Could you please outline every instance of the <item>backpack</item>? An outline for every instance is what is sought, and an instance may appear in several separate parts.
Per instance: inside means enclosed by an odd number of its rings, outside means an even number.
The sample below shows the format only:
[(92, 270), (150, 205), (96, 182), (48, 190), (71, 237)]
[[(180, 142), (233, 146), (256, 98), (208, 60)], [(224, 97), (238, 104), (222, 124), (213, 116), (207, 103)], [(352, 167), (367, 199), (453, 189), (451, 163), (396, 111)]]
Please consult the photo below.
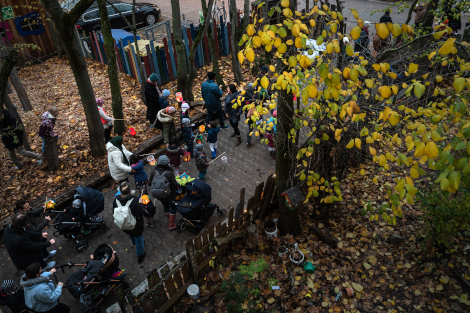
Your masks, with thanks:
[(162, 172), (164, 173), (158, 174), (158, 172), (157, 172), (152, 181), (151, 188), (151, 196), (155, 198), (161, 200), (168, 198), (171, 192), (169, 180), (164, 175), (168, 172), (166, 171)]
[(116, 199), (116, 203), (118, 207), (114, 209), (114, 215), (113, 213), (114, 222), (120, 229), (125, 230), (132, 230), (134, 229), (136, 224), (136, 220), (134, 216), (133, 216), (129, 207), (134, 198), (128, 200), (126, 204), (123, 206), (119, 199)]

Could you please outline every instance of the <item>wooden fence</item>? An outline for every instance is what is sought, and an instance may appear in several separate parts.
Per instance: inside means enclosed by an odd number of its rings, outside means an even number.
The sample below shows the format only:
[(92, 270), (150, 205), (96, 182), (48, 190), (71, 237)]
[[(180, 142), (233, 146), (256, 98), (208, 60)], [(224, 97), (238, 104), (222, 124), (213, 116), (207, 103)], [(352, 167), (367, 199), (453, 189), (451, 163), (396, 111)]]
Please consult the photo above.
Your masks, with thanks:
[[(176, 79), (177, 71), (177, 59), (173, 33), (171, 33), (171, 38), (164, 37), (161, 44), (150, 39), (143, 54), (147, 54), (142, 59), (145, 73), (147, 78), (152, 73), (158, 74), (158, 85), (164, 85)], [(87, 34), (83, 31), (80, 33), (76, 27), (75, 33), (80, 45), (82, 53), (84, 57), (98, 61), (103, 64), (107, 64), (106, 53), (104, 48), (104, 44), (94, 31)], [(123, 48), (131, 43), (130, 42), (124, 43), (121, 39), (118, 46), (114, 41), (114, 45), (118, 70), (125, 73), (140, 82), (141, 79), (139, 74), (135, 49), (131, 44), (128, 52)], [(230, 22), (224, 21), (222, 15), (219, 18), (219, 25), (214, 18), (211, 25), (215, 41), (217, 58), (229, 55), (232, 49), (230, 39), (231, 32), (230, 27)], [(207, 36), (206, 34), (200, 44), (195, 59), (195, 64), (198, 69), (210, 63), (211, 59)], [(187, 58), (196, 36), (196, 32), (193, 24), (188, 28), (183, 27), (182, 31), (184, 44)], [(200, 28), (202, 31), (202, 24)]]
[[(223, 223), (221, 222), (208, 226), (204, 232), (193, 239), (188, 241), (186, 247), (187, 260), (183, 262), (164, 275), (159, 269), (154, 269), (147, 277), (149, 288), (138, 300), (130, 304), (133, 308), (125, 309), (125, 303), (129, 301), (133, 297), (126, 296), (122, 290), (117, 293), (118, 301), (123, 312), (167, 312), (186, 292), (189, 285), (194, 284), (204, 280), (206, 276), (211, 270), (210, 261), (220, 258), (232, 252), (232, 242), (230, 241), (217, 247), (217, 249), (213, 248), (213, 239), (223, 237), (234, 231), (245, 229), (253, 220), (264, 215), (265, 210), (272, 201), (275, 190), (275, 180), (272, 173), (267, 179), (266, 183), (262, 183), (257, 186), (252, 197), (247, 202), (246, 208), (242, 210), (236, 219), (236, 209), (231, 209), (228, 213), (228, 219)], [(245, 188), (242, 188), (240, 194), (240, 202), (244, 202), (245, 192)]]

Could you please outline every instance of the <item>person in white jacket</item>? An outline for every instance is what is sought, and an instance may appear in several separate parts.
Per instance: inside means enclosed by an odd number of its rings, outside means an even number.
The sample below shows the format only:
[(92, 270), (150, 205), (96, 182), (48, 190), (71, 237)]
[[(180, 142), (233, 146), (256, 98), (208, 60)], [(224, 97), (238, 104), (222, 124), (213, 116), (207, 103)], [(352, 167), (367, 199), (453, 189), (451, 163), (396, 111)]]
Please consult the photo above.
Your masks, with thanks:
[(129, 174), (135, 172), (130, 165), (128, 158), (133, 154), (127, 150), (122, 144), (124, 139), (120, 136), (115, 136), (106, 144), (106, 148), (108, 152), (108, 164), (111, 176), (116, 181), (120, 183), (124, 181), (128, 181)]
[(108, 143), (111, 139), (111, 133), (113, 126), (112, 122), (115, 120), (111, 117), (107, 115), (105, 111), (102, 107), (104, 103), (104, 101), (100, 98), (95, 98), (96, 101), (101, 119), (101, 121), (105, 130), (105, 143)]

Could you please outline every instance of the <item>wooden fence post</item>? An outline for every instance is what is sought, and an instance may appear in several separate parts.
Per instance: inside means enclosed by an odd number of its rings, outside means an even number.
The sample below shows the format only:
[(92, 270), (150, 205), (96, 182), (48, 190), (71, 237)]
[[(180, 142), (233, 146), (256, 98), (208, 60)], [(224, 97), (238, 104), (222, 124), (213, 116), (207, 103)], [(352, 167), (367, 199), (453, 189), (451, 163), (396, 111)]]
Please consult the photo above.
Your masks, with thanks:
[(188, 262), (190, 270), (190, 272), (195, 284), (198, 284), (198, 277), (197, 266), (194, 254), (194, 245), (192, 242), (188, 241), (186, 248), (187, 255), (189, 262)]

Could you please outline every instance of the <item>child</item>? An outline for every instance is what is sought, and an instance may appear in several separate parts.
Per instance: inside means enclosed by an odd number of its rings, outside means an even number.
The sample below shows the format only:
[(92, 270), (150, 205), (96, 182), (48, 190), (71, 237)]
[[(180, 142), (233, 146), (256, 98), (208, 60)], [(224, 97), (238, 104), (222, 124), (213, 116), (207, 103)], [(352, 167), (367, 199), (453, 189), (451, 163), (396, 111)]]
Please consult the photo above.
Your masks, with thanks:
[(145, 171), (143, 161), (139, 159), (139, 158), (136, 154), (132, 154), (129, 158), (129, 163), (131, 164), (131, 168), (136, 171), (134, 172), (136, 173), (130, 173), (130, 175), (134, 175), (135, 182), (137, 191), (143, 188), (144, 188), (148, 181), (148, 177)]
[[(274, 134), (276, 134), (277, 130), (276, 128), (277, 120), (277, 110), (274, 110), (272, 113), (272, 117), (268, 119), (267, 123), (267, 127), (269, 127), (274, 130)], [(272, 123), (272, 125), (269, 124)]]
[(173, 136), (170, 141), (170, 145), (169, 145), (165, 154), (170, 160), (170, 164), (174, 169), (174, 173), (175, 177), (179, 175), (179, 170), (181, 163), (181, 156), (183, 156), (185, 151), (178, 144), (178, 138), (177, 136)]
[(102, 107), (104, 103), (104, 101), (100, 98), (96, 98), (96, 101), (101, 119), (101, 121), (105, 130), (104, 134), (105, 136), (105, 143), (108, 143), (111, 139), (111, 133), (113, 126), (112, 122), (114, 121), (114, 118), (108, 116)]
[(274, 132), (273, 130), (269, 130), (267, 135), (266, 138), (267, 140), (268, 138), (268, 150), (270, 153), (270, 157), (273, 159), (275, 159), (275, 143), (273, 134)]
[(181, 129), (184, 140), (187, 147), (187, 152), (188, 150), (191, 155), (192, 158), (193, 156), (193, 137), (192, 130), (190, 124), (190, 119), (186, 118), (183, 118), (182, 121), (182, 127)]
[(42, 114), (42, 121), (39, 130), (39, 135), (42, 139), (42, 153), (45, 154), (46, 137), (55, 137), (59, 138), (59, 136), (54, 130), (56, 119), (58, 115), (58, 108), (54, 106), (51, 106), (49, 110)]
[(182, 119), (183, 120), (185, 118), (190, 119), (189, 114), (189, 110), (190, 106), (184, 101), (182, 103), (181, 110), (182, 108), (181, 117), (181, 121), (183, 125)]
[(211, 159), (215, 159), (216, 158), (217, 148), (217, 135), (220, 130), (220, 127), (217, 127), (216, 123), (215, 121), (211, 121), (209, 124), (209, 126), (210, 130), (208, 131), (207, 140), (210, 144), (210, 148), (212, 153)]
[(207, 161), (205, 153), (203, 144), (196, 144), (195, 156), (196, 158), (196, 165), (199, 172), (199, 179), (204, 180), (205, 180), (205, 176), (207, 173), (207, 169), (209, 165)]
[(156, 213), (156, 209), (154, 205), (150, 200), (147, 188), (145, 186), (142, 191), (141, 200), (142, 198), (142, 204), (143, 204), (145, 208), (144, 215), (146, 222), (146, 226), (149, 227), (154, 227), (156, 224), (155, 217), (154, 217)]

